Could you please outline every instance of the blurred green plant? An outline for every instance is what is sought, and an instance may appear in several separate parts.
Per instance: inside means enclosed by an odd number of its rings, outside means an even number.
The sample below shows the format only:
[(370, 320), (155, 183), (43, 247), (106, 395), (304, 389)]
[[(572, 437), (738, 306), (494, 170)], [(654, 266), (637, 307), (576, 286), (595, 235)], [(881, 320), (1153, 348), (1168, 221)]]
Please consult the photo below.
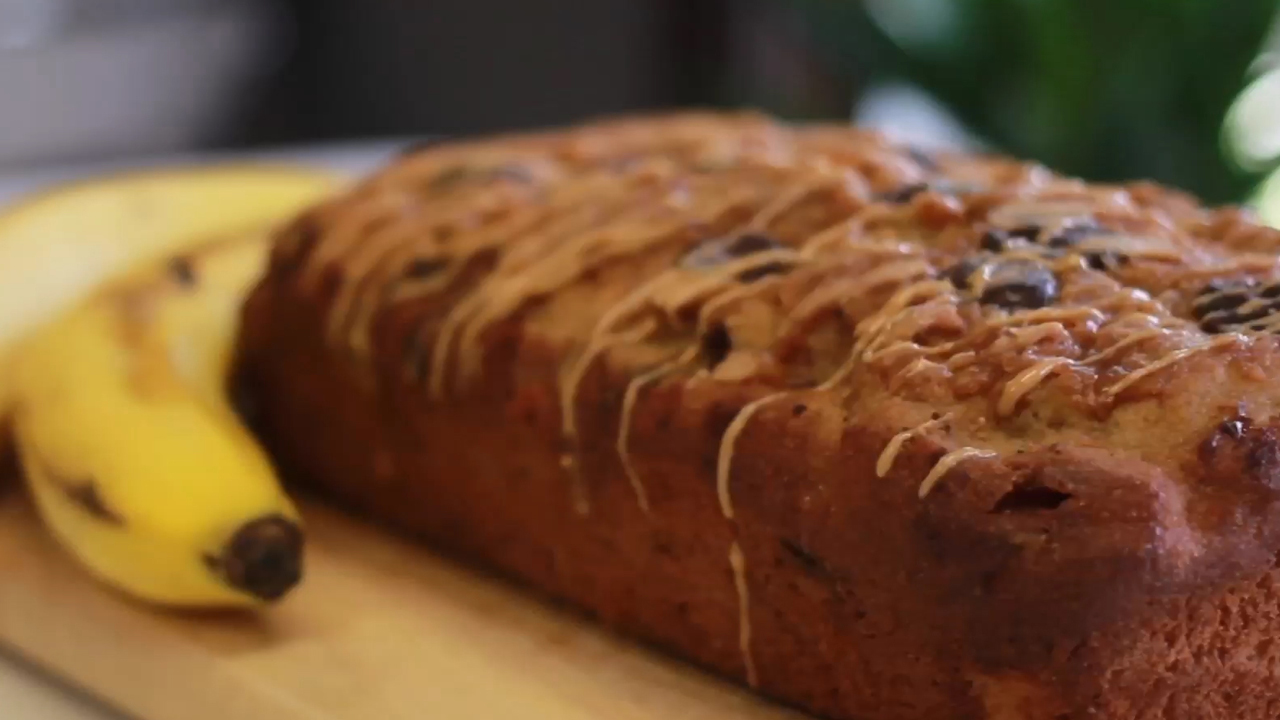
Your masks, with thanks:
[[(1246, 87), (1280, 5), (1276, 0), (798, 0), (810, 15), (816, 40), (850, 68), (871, 69), (878, 80), (904, 79), (934, 95), (979, 137), (1005, 152), (1036, 159), (1060, 171), (1098, 181), (1150, 178), (1189, 190), (1212, 202), (1245, 201), (1264, 173), (1263, 165), (1243, 166), (1223, 145), (1223, 121), (1238, 94)], [(1273, 120), (1280, 134), (1279, 114)]]

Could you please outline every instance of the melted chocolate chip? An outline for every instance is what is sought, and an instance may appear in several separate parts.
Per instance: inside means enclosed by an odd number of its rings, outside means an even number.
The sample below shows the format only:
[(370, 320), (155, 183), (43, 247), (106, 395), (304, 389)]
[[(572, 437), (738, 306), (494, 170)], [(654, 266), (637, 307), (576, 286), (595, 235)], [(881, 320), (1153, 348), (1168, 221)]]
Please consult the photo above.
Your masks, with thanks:
[(1272, 283), (1261, 288), (1258, 293), (1258, 296), (1267, 299), (1275, 299), (1280, 298), (1280, 283)]
[(771, 262), (763, 265), (740, 272), (737, 276), (737, 280), (744, 283), (750, 283), (762, 278), (772, 275), (783, 274), (791, 270), (793, 266), (790, 264), (782, 262)]
[(980, 298), (980, 303), (998, 306), (1009, 310), (1024, 309), (1035, 309), (1045, 307), (1056, 301), (1059, 290), (1058, 282), (1054, 274), (1047, 268), (1037, 263), (1028, 261), (998, 263), (993, 269)]
[(1251, 295), (1247, 288), (1241, 287), (1230, 289), (1224, 287), (1214, 288), (1210, 285), (1193, 303), (1193, 312), (1197, 319), (1202, 319), (1209, 314), (1236, 309), (1249, 300)]
[(972, 275), (989, 262), (988, 256), (973, 256), (961, 260), (943, 272), (943, 277), (948, 280), (959, 290), (966, 290), (970, 288)]
[[(733, 238), (714, 238), (703, 241), (686, 253), (680, 261), (679, 266), (690, 269), (710, 269), (724, 264), (730, 261), (760, 252), (782, 248), (784, 245), (775, 239), (762, 233), (747, 233)], [(745, 275), (754, 271), (744, 271)]]
[(1004, 230), (1010, 238), (1020, 238), (1032, 242), (1037, 240), (1043, 229), (1040, 225), (1028, 224)]
[(1008, 232), (997, 228), (993, 228), (984, 233), (980, 241), (980, 245), (981, 249), (989, 252), (998, 253), (1003, 252), (1008, 249), (1009, 243), (1011, 238)]
[(731, 350), (733, 345), (731, 336), (724, 322), (717, 322), (708, 327), (700, 341), (701, 354), (709, 369), (713, 369), (726, 359)]
[(1264, 321), (1269, 321), (1280, 309), (1280, 297), (1273, 297), (1269, 286), (1258, 290), (1256, 281), (1249, 279), (1239, 280), (1215, 280), (1206, 285), (1193, 301), (1191, 311), (1204, 332), (1217, 333), (1244, 327), (1255, 332), (1268, 330)]
[(762, 233), (745, 233), (732, 241), (725, 247), (725, 253), (730, 257), (737, 258), (756, 253), (784, 247), (782, 243), (771, 237)]
[(424, 279), (438, 273), (449, 265), (449, 260), (445, 258), (418, 258), (409, 263), (406, 267), (404, 271), (403, 277), (407, 279)]
[(1084, 259), (1087, 266), (1091, 269), (1099, 271), (1106, 271), (1113, 270), (1128, 264), (1131, 262), (1131, 258), (1126, 254), (1112, 251), (1092, 251), (1084, 254)]

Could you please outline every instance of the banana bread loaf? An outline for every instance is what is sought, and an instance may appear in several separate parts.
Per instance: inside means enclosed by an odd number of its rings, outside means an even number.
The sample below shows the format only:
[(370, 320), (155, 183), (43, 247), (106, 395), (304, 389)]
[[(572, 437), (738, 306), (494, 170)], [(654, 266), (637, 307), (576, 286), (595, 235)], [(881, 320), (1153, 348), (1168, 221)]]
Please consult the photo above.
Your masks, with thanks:
[(831, 718), (875, 720), (1275, 720), (1280, 710), (1280, 356), (1280, 236), (1239, 209), (1205, 209), (1185, 195), (1149, 184), (1096, 186), (1003, 158), (924, 153), (848, 127), (785, 125), (754, 114), (688, 114), (606, 120), (566, 130), (445, 144), (414, 150), (340, 197), (307, 211), (279, 235), (270, 268), (245, 308), (242, 377), (259, 401), (264, 436), (283, 464), (346, 505), (574, 605), (606, 624), (788, 703)]

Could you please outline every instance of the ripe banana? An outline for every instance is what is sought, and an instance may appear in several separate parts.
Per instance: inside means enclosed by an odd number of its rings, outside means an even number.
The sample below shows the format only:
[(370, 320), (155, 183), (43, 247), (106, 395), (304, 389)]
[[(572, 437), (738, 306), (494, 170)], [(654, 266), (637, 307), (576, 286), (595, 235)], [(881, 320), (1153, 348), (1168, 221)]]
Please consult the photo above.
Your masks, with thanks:
[(303, 168), (230, 166), (129, 173), (59, 188), (0, 213), (0, 429), (12, 424), (23, 470), (45, 523), (76, 558), (99, 578), (137, 598), (169, 605), (209, 607), (253, 605), (280, 597), (299, 580), (303, 540), (297, 514), (281, 490), (268, 461), (231, 409), (224, 388), (241, 301), (266, 260), (266, 227), (335, 190), (337, 177)]
[(257, 228), (291, 214), (332, 191), (339, 184), (333, 175), (303, 168), (231, 164), (183, 169), (134, 172), (66, 185), (36, 195), (0, 212), (0, 416), (6, 412), (10, 384), (4, 381), (8, 349), (19, 339), (76, 303), (106, 281), (130, 270), (233, 232)]
[(265, 235), (254, 235), (173, 259), (162, 267), (133, 274), (38, 330), (16, 350), (13, 368), (14, 425), (20, 461), (41, 514), (55, 535), (94, 575), (139, 598), (175, 606), (245, 606), (279, 598), (300, 580), (303, 539), (297, 513), (280, 487), (269, 461), (238, 421), (224, 389), (241, 301), (260, 272), (269, 248)]

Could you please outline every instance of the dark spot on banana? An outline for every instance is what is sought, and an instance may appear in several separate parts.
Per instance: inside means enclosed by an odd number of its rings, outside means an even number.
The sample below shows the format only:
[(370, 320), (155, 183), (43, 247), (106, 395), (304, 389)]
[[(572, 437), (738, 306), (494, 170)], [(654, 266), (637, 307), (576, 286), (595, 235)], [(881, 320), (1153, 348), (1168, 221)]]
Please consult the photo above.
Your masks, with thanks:
[(61, 490), (68, 500), (95, 519), (108, 524), (119, 527), (124, 527), (126, 522), (123, 516), (105, 501), (97, 484), (92, 478), (72, 480), (65, 479), (49, 471), (46, 466), (45, 470), (52, 483)]
[(276, 601), (298, 584), (302, 576), (304, 538), (300, 527), (293, 521), (280, 515), (272, 515), (250, 521), (239, 528), (218, 554), (205, 554), (203, 559), (207, 567), (231, 587), (264, 601)]
[(194, 287), (197, 282), (197, 276), (195, 268), (189, 257), (183, 256), (176, 256), (169, 261), (167, 269), (169, 274), (179, 287), (188, 288)]
[[(125, 518), (105, 501), (97, 484), (93, 478), (75, 479), (68, 479), (53, 471), (33, 450), (25, 449), (20, 455), (20, 463), (44, 474), (50, 484), (59, 489), (71, 503), (99, 521), (118, 527), (127, 525)], [(20, 407), (17, 412), (23, 412)]]

